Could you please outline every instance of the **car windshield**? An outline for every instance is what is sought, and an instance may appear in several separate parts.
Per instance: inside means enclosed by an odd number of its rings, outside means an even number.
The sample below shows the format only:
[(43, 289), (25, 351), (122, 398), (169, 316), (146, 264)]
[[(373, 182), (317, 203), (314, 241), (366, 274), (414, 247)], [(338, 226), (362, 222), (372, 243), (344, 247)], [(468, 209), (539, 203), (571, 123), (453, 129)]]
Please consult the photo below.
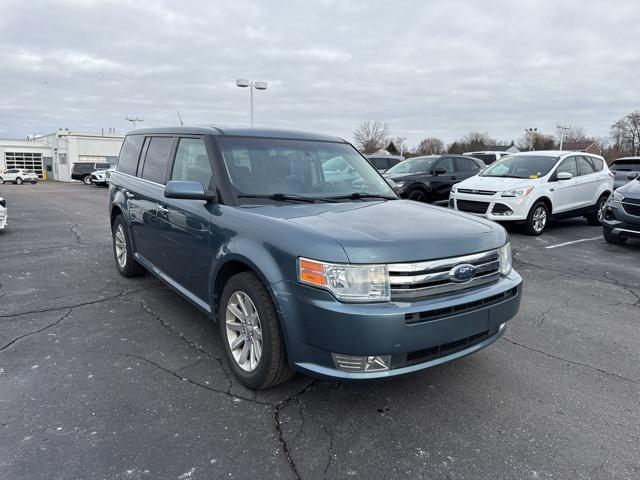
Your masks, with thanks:
[(347, 144), (330, 142), (230, 137), (219, 137), (219, 143), (224, 161), (229, 177), (238, 197), (277, 196), (276, 201), (286, 196), (302, 199), (330, 199), (334, 197), (345, 197), (356, 199), (372, 197), (397, 198), (392, 189), (373, 167), (351, 146)]
[(558, 157), (554, 156), (528, 155), (520, 155), (516, 156), (506, 156), (487, 167), (479, 176), (486, 177), (533, 178), (543, 177), (550, 171), (558, 160)]
[(414, 173), (425, 172), (429, 171), (436, 158), (416, 158), (402, 161), (385, 172), (388, 174), (393, 174)]

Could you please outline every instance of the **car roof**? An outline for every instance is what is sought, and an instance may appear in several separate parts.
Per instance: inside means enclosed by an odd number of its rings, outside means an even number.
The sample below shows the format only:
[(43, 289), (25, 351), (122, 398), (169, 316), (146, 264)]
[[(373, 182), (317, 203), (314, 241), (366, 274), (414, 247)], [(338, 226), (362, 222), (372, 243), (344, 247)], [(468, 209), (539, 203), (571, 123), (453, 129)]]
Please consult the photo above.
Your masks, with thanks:
[(204, 126), (182, 126), (138, 129), (128, 132), (127, 135), (145, 135), (162, 134), (185, 135), (203, 135), (226, 136), (235, 136), (261, 138), (272, 138), (332, 142), (347, 143), (344, 139), (337, 137), (328, 135), (306, 132), (295, 130), (263, 128), (234, 127), (208, 125)]
[(464, 152), (463, 155), (483, 154), (511, 154), (511, 152), (494, 150), (479, 150), (481, 151), (476, 151)]
[(559, 157), (563, 157), (571, 155), (585, 155), (598, 157), (603, 158), (599, 155), (585, 152), (576, 151), (556, 150), (537, 150), (535, 151), (530, 151), (514, 153), (510, 154), (510, 156), (524, 156), (531, 155), (540, 156)]
[(619, 160), (640, 160), (640, 157), (636, 157), (632, 156), (630, 157), (621, 157), (614, 160), (614, 162), (618, 161)]

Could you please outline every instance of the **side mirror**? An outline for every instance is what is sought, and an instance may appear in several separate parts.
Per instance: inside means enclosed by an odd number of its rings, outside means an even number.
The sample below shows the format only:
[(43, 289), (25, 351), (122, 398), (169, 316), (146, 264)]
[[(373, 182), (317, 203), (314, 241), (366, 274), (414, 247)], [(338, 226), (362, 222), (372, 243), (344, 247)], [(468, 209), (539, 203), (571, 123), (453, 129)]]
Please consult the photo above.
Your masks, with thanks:
[(167, 198), (210, 201), (215, 200), (216, 196), (205, 192), (203, 185), (199, 182), (191, 181), (169, 181), (166, 185), (164, 191), (164, 196)]
[(558, 172), (556, 176), (557, 180), (570, 180), (573, 176), (571, 173), (567, 172)]
[(437, 176), (438, 175), (446, 174), (447, 173), (445, 169), (441, 167), (439, 167), (434, 170), (433, 169), (433, 174)]
[(639, 177), (640, 175), (638, 172), (631, 172), (627, 174), (626, 177), (629, 180), (633, 180)]

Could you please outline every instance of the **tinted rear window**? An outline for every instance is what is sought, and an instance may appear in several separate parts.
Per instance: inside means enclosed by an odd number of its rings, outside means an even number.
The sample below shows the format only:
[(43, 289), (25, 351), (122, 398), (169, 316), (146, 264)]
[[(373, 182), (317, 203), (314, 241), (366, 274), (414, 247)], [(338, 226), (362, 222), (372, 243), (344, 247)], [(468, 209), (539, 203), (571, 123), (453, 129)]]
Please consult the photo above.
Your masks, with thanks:
[(173, 138), (169, 137), (153, 137), (148, 148), (145, 160), (143, 165), (142, 178), (150, 181), (162, 184), (164, 183), (165, 173), (168, 164)]
[(628, 171), (633, 171), (640, 170), (640, 160), (618, 160), (613, 162), (610, 168), (611, 170)]
[(126, 136), (120, 152), (119, 159), (117, 165), (117, 170), (125, 174), (135, 175), (142, 144), (144, 140), (144, 136), (138, 135)]

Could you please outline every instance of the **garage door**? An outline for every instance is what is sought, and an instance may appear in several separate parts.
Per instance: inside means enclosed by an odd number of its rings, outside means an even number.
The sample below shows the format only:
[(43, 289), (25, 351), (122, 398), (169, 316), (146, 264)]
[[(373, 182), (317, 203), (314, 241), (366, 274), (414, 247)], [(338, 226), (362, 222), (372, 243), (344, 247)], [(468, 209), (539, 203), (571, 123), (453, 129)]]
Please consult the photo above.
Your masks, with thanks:
[(5, 157), (6, 169), (23, 169), (32, 170), (36, 172), (39, 178), (42, 178), (43, 174), (43, 162), (41, 153), (21, 152), (5, 152)]

